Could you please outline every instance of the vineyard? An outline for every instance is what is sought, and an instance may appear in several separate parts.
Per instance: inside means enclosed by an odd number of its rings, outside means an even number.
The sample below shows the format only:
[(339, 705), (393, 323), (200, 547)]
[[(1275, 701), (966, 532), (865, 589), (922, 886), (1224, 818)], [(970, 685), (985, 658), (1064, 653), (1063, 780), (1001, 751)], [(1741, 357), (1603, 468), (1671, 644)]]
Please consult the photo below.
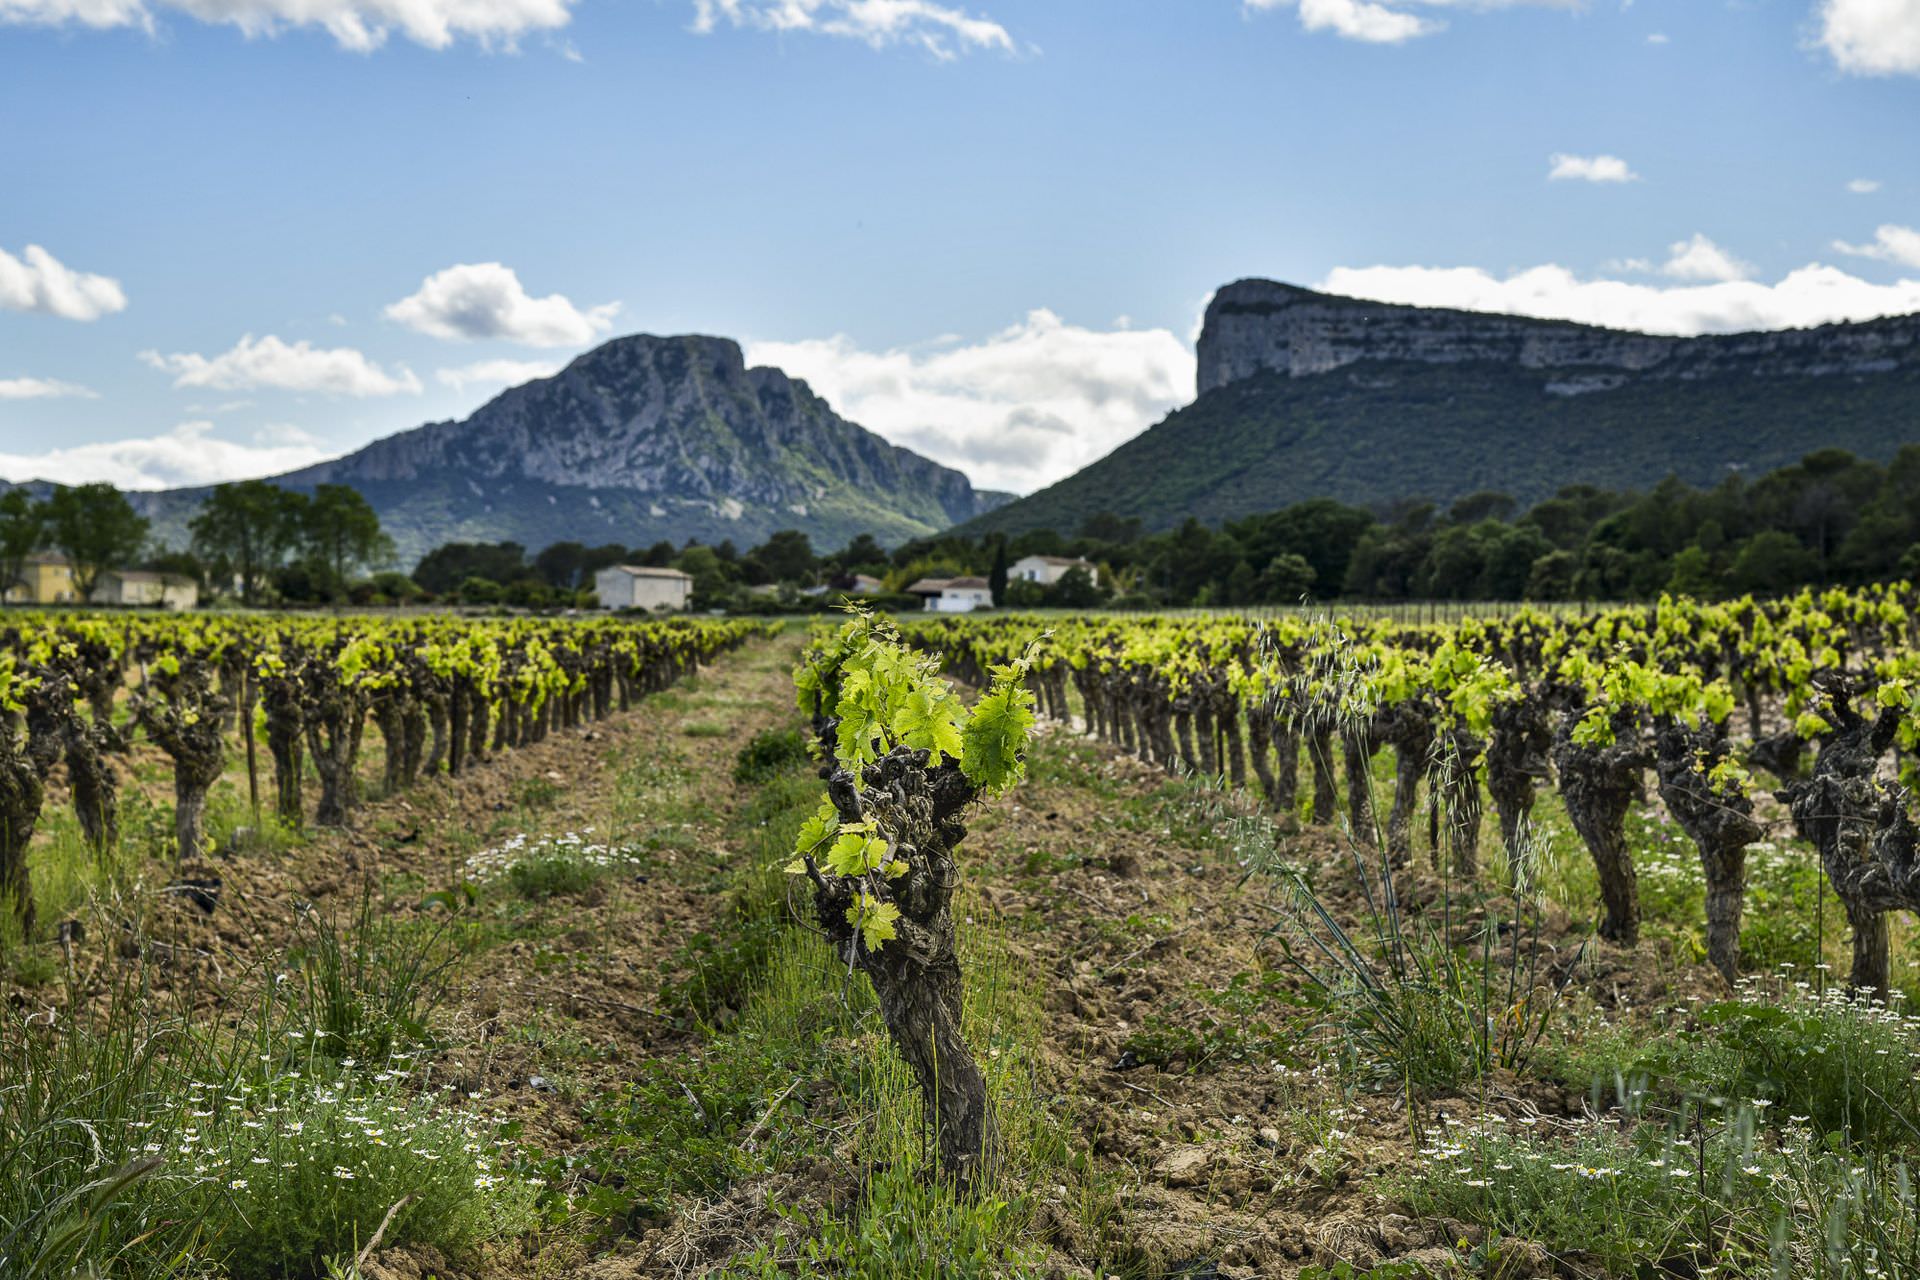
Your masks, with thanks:
[(1920, 593), (1893, 586), (1717, 604), (1303, 616), (1010, 614), (778, 623), (20, 615), (0, 638), (0, 991), (0, 1275), (365, 1279), (567, 1276), (1311, 1276), (1920, 1276), (1913, 1161), (1920, 1153), (1920, 1023), (1906, 1003), (1919, 978), (1920, 851), (1909, 788), (1920, 765)]

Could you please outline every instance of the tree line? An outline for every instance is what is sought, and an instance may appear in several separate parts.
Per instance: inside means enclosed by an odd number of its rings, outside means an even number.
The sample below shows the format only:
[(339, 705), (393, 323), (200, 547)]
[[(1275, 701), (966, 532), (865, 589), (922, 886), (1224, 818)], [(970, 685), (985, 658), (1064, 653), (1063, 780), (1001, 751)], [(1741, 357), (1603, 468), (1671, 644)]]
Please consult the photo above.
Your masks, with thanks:
[[(805, 532), (784, 529), (744, 551), (732, 542), (634, 545), (557, 542), (533, 554), (518, 542), (448, 542), (425, 555), (409, 574), (390, 568), (394, 547), (365, 498), (346, 485), (320, 485), (308, 494), (256, 480), (217, 486), (188, 525), (192, 541), (184, 552), (148, 548), (148, 522), (109, 484), (72, 485), (38, 500), (22, 488), (0, 494), (0, 572), (17, 582), (27, 555), (50, 548), (66, 555), (83, 599), (103, 569), (126, 565), (182, 573), (245, 603), (399, 603), (417, 599), (536, 608), (591, 605), (595, 573), (616, 563), (678, 568), (692, 576), (694, 608), (763, 613), (825, 607), (856, 586), (881, 606), (918, 607), (903, 590), (920, 577), (986, 577), (1002, 607), (1124, 607), (1246, 606), (1317, 600), (1634, 600), (1672, 591), (1709, 599), (1920, 576), (1920, 446), (1906, 446), (1885, 464), (1830, 448), (1752, 480), (1735, 469), (1711, 489), (1669, 479), (1643, 493), (1572, 484), (1525, 509), (1509, 495), (1483, 491), (1445, 505), (1410, 499), (1376, 511), (1318, 498), (1210, 528), (1194, 518), (1167, 532), (1147, 532), (1139, 519), (1097, 513), (1071, 533), (1043, 529), (1011, 537), (938, 535), (888, 549), (865, 533), (835, 551), (818, 552)], [(1009, 564), (1032, 554), (1085, 558), (1098, 572), (1075, 571), (1051, 587), (1008, 579)]]
[(1906, 446), (1884, 464), (1831, 448), (1754, 479), (1734, 469), (1716, 486), (1700, 489), (1671, 477), (1646, 492), (1614, 491), (1576, 483), (1525, 509), (1509, 495), (1484, 491), (1446, 505), (1411, 499), (1375, 511), (1318, 498), (1212, 528), (1192, 519), (1167, 532), (1147, 533), (1138, 520), (1101, 513), (1074, 532), (1036, 531), (1006, 540), (937, 537), (903, 545), (890, 557), (895, 564), (952, 565), (983, 573), (1003, 555), (1079, 555), (1099, 564), (1121, 607), (1287, 604), (1302, 600), (1636, 600), (1674, 591), (1708, 599), (1783, 593), (1814, 585), (1851, 585), (1920, 576), (1920, 446)]

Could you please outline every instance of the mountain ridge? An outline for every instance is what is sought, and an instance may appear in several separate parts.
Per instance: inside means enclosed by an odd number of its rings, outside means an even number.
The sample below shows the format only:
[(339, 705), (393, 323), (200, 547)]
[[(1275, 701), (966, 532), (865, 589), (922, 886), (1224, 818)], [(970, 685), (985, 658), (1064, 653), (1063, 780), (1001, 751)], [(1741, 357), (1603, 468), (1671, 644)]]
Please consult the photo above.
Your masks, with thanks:
[[(351, 453), (267, 479), (296, 490), (327, 483), (351, 485), (373, 504), (405, 564), (445, 541), (519, 541), (533, 550), (563, 540), (643, 546), (657, 540), (756, 543), (777, 529), (801, 528), (823, 546), (838, 546), (866, 531), (887, 544), (926, 535), (980, 514), (1012, 496), (976, 490), (964, 474), (905, 449), (842, 417), (804, 382), (770, 366), (748, 367), (737, 341), (709, 335), (617, 337), (579, 356), (557, 373), (503, 390), (464, 419), (435, 421), (382, 438)], [(184, 544), (186, 523), (210, 486), (129, 495), (163, 541)]]

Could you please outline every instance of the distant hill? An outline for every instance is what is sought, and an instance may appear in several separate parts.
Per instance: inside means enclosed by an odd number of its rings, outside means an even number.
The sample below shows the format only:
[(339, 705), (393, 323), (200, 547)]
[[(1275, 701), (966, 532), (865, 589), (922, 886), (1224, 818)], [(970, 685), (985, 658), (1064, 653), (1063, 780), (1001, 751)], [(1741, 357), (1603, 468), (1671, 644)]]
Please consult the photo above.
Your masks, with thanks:
[(1139, 517), (1150, 530), (1173, 527), (1191, 515), (1212, 523), (1323, 496), (1373, 508), (1411, 497), (1444, 503), (1478, 490), (1500, 490), (1528, 504), (1576, 481), (1614, 488), (1648, 487), (1669, 474), (1709, 486), (1737, 468), (1758, 474), (1830, 445), (1880, 460), (1920, 438), (1920, 315), (1789, 331), (1673, 338), (1527, 318), (1383, 304), (1330, 296), (1267, 281), (1242, 281), (1221, 289), (1210, 306), (1198, 344), (1198, 399), (1077, 474), (961, 526), (966, 534), (1051, 528), (1070, 533), (1097, 512)]
[[(864, 531), (889, 544), (941, 530), (1009, 500), (1009, 495), (976, 491), (965, 475), (895, 445), (841, 417), (803, 382), (773, 368), (747, 368), (737, 343), (711, 336), (618, 338), (578, 357), (559, 373), (505, 391), (463, 421), (430, 424), (380, 440), (349, 455), (271, 479), (293, 489), (334, 482), (353, 486), (376, 508), (406, 567), (443, 542), (514, 540), (534, 551), (559, 540), (629, 545), (731, 539), (743, 549), (779, 529), (802, 529), (823, 549), (839, 547)], [(154, 521), (158, 539), (180, 546), (206, 488), (130, 495)]]

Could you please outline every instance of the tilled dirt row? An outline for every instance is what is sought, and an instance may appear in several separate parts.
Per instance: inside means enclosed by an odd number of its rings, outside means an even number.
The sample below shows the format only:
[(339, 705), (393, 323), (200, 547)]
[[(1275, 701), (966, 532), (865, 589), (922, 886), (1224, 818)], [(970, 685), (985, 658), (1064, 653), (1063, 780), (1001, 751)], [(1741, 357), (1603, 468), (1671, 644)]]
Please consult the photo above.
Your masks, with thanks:
[[(92, 985), (103, 993), (117, 968), (139, 962), (155, 992), (189, 994), (198, 1019), (258, 998), (317, 916), (349, 923), (368, 893), (389, 912), (431, 931), (446, 919), (446, 907), (428, 898), (474, 876), (473, 858), (512, 839), (577, 833), (586, 841), (639, 849), (635, 868), (612, 875), (583, 895), (523, 903), (506, 891), (486, 891), (460, 922), (469, 931), (450, 986), (431, 1019), (441, 1042), (427, 1069), (433, 1083), (454, 1083), (482, 1112), (516, 1124), (524, 1143), (563, 1156), (577, 1137), (582, 1106), (632, 1078), (636, 1061), (684, 1046), (692, 1032), (656, 1007), (661, 985), (689, 937), (719, 921), (734, 871), (729, 825), (747, 794), (731, 780), (737, 753), (757, 732), (793, 722), (790, 672), (796, 644), (776, 640), (724, 655), (695, 679), (599, 723), (551, 733), (545, 741), (495, 755), (457, 778), (440, 777), (357, 808), (344, 828), (318, 831), (284, 855), (242, 850), (177, 869), (179, 880), (220, 883), (211, 904), (177, 892), (141, 897), (151, 916), (98, 964)], [(481, 1261), (457, 1267), (430, 1251), (388, 1250), (370, 1261), (368, 1280), (566, 1275), (585, 1258), (584, 1241), (549, 1233), (503, 1245)], [(567, 1045), (565, 1079), (550, 1070), (555, 1042)], [(152, 883), (127, 896), (152, 894)]]
[[(1408, 1170), (1421, 1146), (1448, 1123), (1493, 1111), (1517, 1122), (1550, 1124), (1581, 1111), (1587, 1099), (1551, 1085), (1502, 1076), (1469, 1097), (1422, 1098), (1413, 1106), (1392, 1091), (1358, 1090), (1323, 1066), (1314, 1040), (1325, 1020), (1278, 941), (1283, 897), (1273, 877), (1249, 871), (1221, 838), (1231, 816), (1219, 803), (1126, 756), (1058, 730), (1048, 750), (1057, 761), (976, 825), (966, 847), (979, 892), (1008, 928), (1020, 965), (1043, 978), (1049, 1027), (1044, 1043), (1046, 1071), (1067, 1096), (1062, 1117), (1116, 1193), (1111, 1219), (1092, 1231), (1083, 1208), (1064, 1195), (1040, 1215), (1061, 1275), (1098, 1275), (1117, 1266), (1134, 1275), (1176, 1277), (1284, 1277), (1309, 1265), (1365, 1267), (1394, 1260), (1436, 1268), (1485, 1236), (1463, 1222), (1409, 1220), (1379, 1189), (1378, 1176)], [(1653, 1003), (1713, 989), (1712, 975), (1696, 965), (1667, 966), (1585, 939), (1582, 923), (1559, 918), (1547, 923), (1546, 944), (1604, 1004)], [(1315, 881), (1351, 929), (1359, 917), (1349, 852), (1336, 832), (1310, 829), (1280, 836), (1281, 856), (1316, 866)], [(1412, 898), (1436, 896), (1437, 878), (1410, 869), (1401, 888)], [(1543, 1254), (1533, 1268), (1508, 1244), (1510, 1275), (1557, 1274)]]

